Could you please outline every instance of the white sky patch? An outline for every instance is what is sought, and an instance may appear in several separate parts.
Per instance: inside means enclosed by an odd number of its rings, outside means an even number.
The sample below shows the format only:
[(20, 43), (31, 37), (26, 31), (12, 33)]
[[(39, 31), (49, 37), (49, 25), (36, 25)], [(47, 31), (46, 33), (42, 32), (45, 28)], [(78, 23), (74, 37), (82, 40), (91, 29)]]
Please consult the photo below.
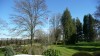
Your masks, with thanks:
[(47, 28), (43, 28), (43, 30), (45, 33), (49, 33), (49, 29)]

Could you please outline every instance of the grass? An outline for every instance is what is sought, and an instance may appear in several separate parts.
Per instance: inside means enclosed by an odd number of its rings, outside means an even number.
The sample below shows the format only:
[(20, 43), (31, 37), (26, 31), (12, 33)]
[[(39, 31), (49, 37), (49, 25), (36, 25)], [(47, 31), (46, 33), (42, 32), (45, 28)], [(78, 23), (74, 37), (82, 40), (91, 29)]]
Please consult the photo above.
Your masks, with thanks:
[(60, 51), (61, 52), (61, 56), (73, 56), (71, 55), (75, 53), (79, 51), (76, 50), (67, 48), (65, 46), (57, 45), (53, 45), (49, 48), (52, 48)]
[(89, 52), (100, 51), (100, 46), (96, 47), (97, 46), (66, 46), (66, 48), (72, 49), (80, 51), (88, 51)]
[(0, 56), (4, 56), (4, 54), (0, 52)]
[(86, 51), (91, 53), (95, 51), (100, 51), (100, 46), (97, 47), (93, 46), (81, 46), (69, 45), (64, 46), (62, 45), (51, 45), (50, 48), (55, 49), (60, 51), (62, 55), (60, 56), (71, 56), (75, 53), (81, 51)]
[(4, 51), (3, 53), (2, 48), (0, 48), (0, 56), (4, 56)]
[(80, 42), (75, 45), (79, 46), (100, 46), (100, 41), (95, 41), (97, 42)]

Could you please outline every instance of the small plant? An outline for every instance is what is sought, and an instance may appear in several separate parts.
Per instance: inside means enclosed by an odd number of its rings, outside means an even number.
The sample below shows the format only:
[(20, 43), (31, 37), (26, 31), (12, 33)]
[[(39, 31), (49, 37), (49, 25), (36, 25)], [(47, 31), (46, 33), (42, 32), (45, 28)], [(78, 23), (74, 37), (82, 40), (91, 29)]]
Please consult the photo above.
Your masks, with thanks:
[(5, 47), (5, 51), (4, 56), (13, 56), (15, 53), (12, 47)]
[(44, 53), (43, 51), (43, 55), (48, 56), (61, 56), (61, 55), (60, 51), (52, 49), (50, 49), (46, 50)]
[(96, 56), (100, 56), (100, 51), (97, 51), (93, 52), (93, 55)]
[(33, 47), (29, 46), (23, 46), (22, 48), (21, 46), (20, 52), (24, 54), (32, 54), (33, 55), (34, 54), (34, 50)]
[(26, 47), (22, 47), (24, 48), (21, 48), (21, 52), (24, 54), (28, 54), (28, 49), (30, 48)]
[(93, 56), (93, 55), (87, 52), (83, 51), (79, 52), (78, 52), (72, 55), (73, 56)]

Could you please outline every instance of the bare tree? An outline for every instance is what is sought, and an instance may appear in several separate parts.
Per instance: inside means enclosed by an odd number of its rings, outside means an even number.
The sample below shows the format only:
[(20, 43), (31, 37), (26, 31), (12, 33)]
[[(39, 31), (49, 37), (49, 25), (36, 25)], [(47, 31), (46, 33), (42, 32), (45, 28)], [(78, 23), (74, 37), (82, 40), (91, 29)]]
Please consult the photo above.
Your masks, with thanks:
[[(1, 38), (2, 38), (6, 36), (8, 36), (7, 31), (8, 25), (6, 21), (4, 19), (0, 18), (0, 34)], [(1, 39), (1, 44), (0, 42), (1, 45), (5, 43), (6, 46), (7, 44), (6, 40), (3, 41), (2, 39)], [(6, 34), (5, 32), (6, 30)]]
[(52, 30), (51, 33), (54, 33), (52, 35), (54, 36), (52, 36), (54, 40), (55, 38), (55, 41), (56, 45), (59, 38), (61, 31), (61, 27), (59, 26), (61, 26), (60, 22), (61, 16), (61, 14), (57, 14), (53, 16), (50, 22), (51, 22), (51, 26)]
[(40, 29), (36, 31), (35, 36), (37, 40), (38, 38), (38, 42), (43, 45), (46, 45), (47, 41), (47, 34), (41, 29)]
[(0, 19), (0, 30), (5, 30), (6, 27), (7, 29), (7, 22), (1, 18)]
[(46, 11), (47, 7), (45, 3), (45, 0), (18, 0), (14, 2), (16, 3), (15, 4), (14, 9), (17, 13), (13, 15), (12, 16), (13, 21), (15, 24), (13, 30), (13, 32), (18, 33), (15, 35), (28, 36), (26, 37), (31, 37), (31, 41), (30, 39), (31, 43), (31, 47), (32, 45), (32, 44), (34, 41), (33, 42), (35, 30), (37, 25), (41, 24), (41, 21), (40, 21), (43, 17), (44, 16), (46, 15), (47, 9)]
[(96, 10), (94, 14), (95, 18), (96, 18), (95, 21), (95, 26), (97, 33), (98, 36), (97, 39), (100, 37), (100, 0), (97, 0), (97, 4), (98, 4), (96, 8)]

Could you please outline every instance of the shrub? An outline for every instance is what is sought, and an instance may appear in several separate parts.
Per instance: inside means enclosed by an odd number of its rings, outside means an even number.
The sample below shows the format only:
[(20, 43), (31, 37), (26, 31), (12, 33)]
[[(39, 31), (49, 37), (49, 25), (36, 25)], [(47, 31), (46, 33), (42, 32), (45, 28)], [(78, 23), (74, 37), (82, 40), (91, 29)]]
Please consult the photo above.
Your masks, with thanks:
[(96, 56), (100, 56), (100, 51), (97, 51), (93, 52), (93, 55)]
[(24, 54), (34, 54), (33, 49), (33, 47), (29, 46), (24, 46), (22, 48), (22, 46), (17, 49), (18, 50), (20, 51), (16, 51)]
[(28, 55), (29, 54), (35, 55), (34, 50), (33, 46), (32, 48), (31, 46), (28, 51)]
[(22, 47), (21, 50), (22, 53), (24, 54), (28, 54), (28, 49), (30, 48), (26, 47)]
[(22, 47), (17, 45), (15, 46), (13, 46), (14, 50), (17, 52), (21, 52), (22, 51)]
[(21, 46), (15, 47), (15, 51), (19, 53), (28, 54), (29, 54), (36, 55), (34, 54), (38, 55), (42, 54), (44, 50), (44, 47), (40, 45), (36, 46), (38, 45), (34, 45), (30, 46)]
[(2, 52), (5, 52), (5, 48), (0, 48), (1, 53)]
[(7, 56), (13, 56), (15, 53), (12, 47), (5, 47), (5, 51), (4, 55)]
[(48, 56), (61, 56), (61, 55), (60, 51), (52, 49), (49, 49), (45, 51), (44, 50), (43, 55)]
[(79, 52), (78, 52), (72, 55), (73, 56), (93, 56), (93, 55), (87, 52), (83, 51)]

